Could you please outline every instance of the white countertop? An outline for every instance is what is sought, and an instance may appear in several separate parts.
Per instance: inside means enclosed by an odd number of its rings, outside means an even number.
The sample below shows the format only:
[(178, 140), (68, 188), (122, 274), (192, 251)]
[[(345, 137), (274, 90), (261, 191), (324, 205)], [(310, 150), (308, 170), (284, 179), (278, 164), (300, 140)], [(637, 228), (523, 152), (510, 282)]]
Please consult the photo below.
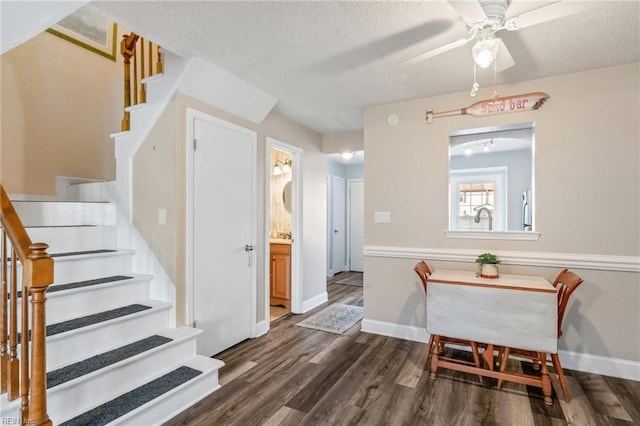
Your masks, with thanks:
[(271, 244), (286, 244), (290, 245), (292, 242), (292, 240), (288, 239), (271, 238), (270, 241)]

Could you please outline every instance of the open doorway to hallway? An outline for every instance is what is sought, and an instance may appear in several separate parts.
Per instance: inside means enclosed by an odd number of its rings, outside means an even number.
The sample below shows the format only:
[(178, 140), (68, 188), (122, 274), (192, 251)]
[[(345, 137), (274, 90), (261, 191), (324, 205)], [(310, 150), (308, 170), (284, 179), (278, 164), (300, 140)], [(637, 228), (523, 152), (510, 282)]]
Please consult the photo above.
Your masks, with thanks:
[(345, 154), (327, 154), (327, 277), (331, 277), (341, 272), (348, 271), (362, 272), (364, 268), (363, 256), (364, 240), (364, 151), (358, 151)]

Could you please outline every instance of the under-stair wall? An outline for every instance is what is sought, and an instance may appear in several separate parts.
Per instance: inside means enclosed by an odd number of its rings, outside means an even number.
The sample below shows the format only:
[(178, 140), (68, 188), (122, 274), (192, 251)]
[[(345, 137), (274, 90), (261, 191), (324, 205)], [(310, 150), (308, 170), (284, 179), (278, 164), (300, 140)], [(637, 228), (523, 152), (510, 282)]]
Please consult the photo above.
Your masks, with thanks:
[(136, 153), (170, 101), (192, 63), (192, 59), (184, 59), (169, 52), (163, 51), (164, 66), (163, 73), (154, 75), (143, 80), (147, 90), (147, 103), (129, 107), (131, 130), (112, 134), (115, 141), (116, 171), (116, 181), (114, 187), (113, 199), (117, 207), (117, 239), (119, 244), (136, 249), (134, 268), (137, 271), (143, 271), (154, 276), (154, 283), (151, 290), (151, 296), (160, 300), (169, 301), (172, 305), (172, 325), (175, 325), (175, 285), (158, 259), (143, 237), (133, 224), (133, 159)]

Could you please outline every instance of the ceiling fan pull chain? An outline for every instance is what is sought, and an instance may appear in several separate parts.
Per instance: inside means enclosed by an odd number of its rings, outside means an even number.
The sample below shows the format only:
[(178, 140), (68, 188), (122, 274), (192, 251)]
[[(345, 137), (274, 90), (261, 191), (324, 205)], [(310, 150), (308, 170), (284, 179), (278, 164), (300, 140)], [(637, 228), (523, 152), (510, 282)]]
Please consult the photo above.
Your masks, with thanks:
[(476, 96), (477, 92), (479, 88), (479, 85), (477, 81), (476, 74), (476, 65), (474, 61), (474, 83), (473, 83), (471, 91), (470, 96)]
[(494, 89), (493, 93), (492, 98), (494, 101), (498, 99), (500, 95), (498, 91), (497, 90), (497, 50), (496, 52), (496, 56), (494, 60)]

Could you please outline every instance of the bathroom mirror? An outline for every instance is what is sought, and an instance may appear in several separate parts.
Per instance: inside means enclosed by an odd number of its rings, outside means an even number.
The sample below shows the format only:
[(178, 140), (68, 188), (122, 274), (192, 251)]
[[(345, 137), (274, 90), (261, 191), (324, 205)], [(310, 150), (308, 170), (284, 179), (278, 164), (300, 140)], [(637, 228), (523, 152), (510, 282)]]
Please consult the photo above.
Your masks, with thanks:
[(284, 207), (287, 212), (291, 213), (291, 181), (288, 181), (284, 186), (282, 195)]
[(533, 231), (533, 206), (534, 192), (533, 169), (534, 165), (533, 148), (534, 124), (532, 122), (455, 131), (450, 134), (449, 154), (449, 231), (481, 232), (502, 231)]

